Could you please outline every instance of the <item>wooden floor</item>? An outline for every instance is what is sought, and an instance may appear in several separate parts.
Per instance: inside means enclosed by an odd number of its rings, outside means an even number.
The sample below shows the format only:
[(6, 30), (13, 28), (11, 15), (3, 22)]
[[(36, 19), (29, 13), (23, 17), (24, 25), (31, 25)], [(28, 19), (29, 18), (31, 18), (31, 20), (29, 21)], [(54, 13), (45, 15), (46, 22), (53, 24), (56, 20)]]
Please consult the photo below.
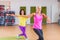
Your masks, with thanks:
[[(43, 29), (44, 37), (45, 40), (60, 40), (60, 25), (56, 24), (46, 24), (48, 25), (43, 25)], [(18, 26), (11, 26), (13, 27), (8, 26), (6, 27), (0, 26), (0, 38), (3, 37), (10, 37), (15, 36), (20, 33), (23, 33), (19, 30)], [(32, 26), (27, 25), (26, 29), (27, 27), (26, 31), (27, 37), (28, 35), (29, 40), (37, 40), (38, 38), (38, 37), (35, 33), (32, 28)]]

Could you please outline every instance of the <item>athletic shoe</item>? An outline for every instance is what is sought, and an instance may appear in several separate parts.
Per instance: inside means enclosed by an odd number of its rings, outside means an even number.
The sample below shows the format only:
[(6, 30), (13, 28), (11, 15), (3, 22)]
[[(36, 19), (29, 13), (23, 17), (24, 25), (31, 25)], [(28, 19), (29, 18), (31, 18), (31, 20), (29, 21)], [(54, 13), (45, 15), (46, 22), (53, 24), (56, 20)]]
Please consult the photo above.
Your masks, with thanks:
[(25, 39), (28, 40), (28, 38)]
[(16, 38), (19, 39), (19, 35), (18, 34)]

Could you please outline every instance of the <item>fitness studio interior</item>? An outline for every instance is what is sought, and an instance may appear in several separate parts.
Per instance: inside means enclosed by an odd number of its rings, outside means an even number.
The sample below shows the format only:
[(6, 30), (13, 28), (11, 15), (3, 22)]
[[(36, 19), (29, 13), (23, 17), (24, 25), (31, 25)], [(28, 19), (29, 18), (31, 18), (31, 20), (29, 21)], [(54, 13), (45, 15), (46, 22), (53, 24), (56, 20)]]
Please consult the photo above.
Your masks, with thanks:
[[(40, 40), (60, 40), (60, 0), (0, 0), (0, 40), (35, 40), (39, 39)], [(42, 29), (43, 34), (43, 39), (42, 38), (41, 36), (42, 34), (40, 35), (39, 31), (37, 35), (36, 31), (37, 33), (36, 29), (35, 31), (33, 27), (35, 23), (35, 20), (37, 26), (43, 26), (42, 27), (41, 31)], [(39, 17), (39, 14), (38, 17), (37, 16), (38, 13), (36, 12), (37, 8), (38, 7), (42, 10), (39, 12), (43, 13), (43, 14), (42, 13)], [(25, 33), (27, 36), (27, 38), (26, 38), (23, 36), (19, 36), (19, 37), (18, 39), (18, 35), (22, 33)], [(25, 23), (26, 25), (27, 26), (22, 28), (21, 30), (19, 27), (21, 26), (19, 24), (23, 25), (23, 23)], [(20, 16), (18, 15), (21, 15), (18, 13), (23, 13), (25, 12), (26, 15), (25, 16), (22, 14), (24, 16), (21, 16), (21, 18), (19, 18)], [(34, 15), (30, 18), (28, 18), (28, 14), (29, 16), (30, 14)], [(44, 15), (47, 17), (42, 20), (42, 18), (45, 16), (41, 16), (41, 15), (45, 14)], [(42, 23), (41, 23), (38, 25), (37, 24), (37, 21), (38, 23), (39, 23), (38, 21), (39, 21), (43, 20), (42, 21)], [(22, 12), (20, 11), (21, 9), (25, 11), (23, 12), (22, 10)], [(36, 27), (38, 31), (39, 30), (41, 29), (39, 29)], [(24, 31), (26, 32), (23, 32), (22, 29), (24, 30)], [(37, 13), (37, 14), (33, 14), (33, 13)], [(38, 18), (36, 20), (36, 17)], [(26, 28), (25, 31), (24, 28), (25, 28)], [(39, 11), (39, 9), (37, 10)], [(19, 16), (19, 17), (18, 17), (16, 16)], [(24, 22), (22, 23), (20, 22)], [(40, 20), (39, 18), (40, 17)], [(39, 38), (40, 36), (40, 39)]]

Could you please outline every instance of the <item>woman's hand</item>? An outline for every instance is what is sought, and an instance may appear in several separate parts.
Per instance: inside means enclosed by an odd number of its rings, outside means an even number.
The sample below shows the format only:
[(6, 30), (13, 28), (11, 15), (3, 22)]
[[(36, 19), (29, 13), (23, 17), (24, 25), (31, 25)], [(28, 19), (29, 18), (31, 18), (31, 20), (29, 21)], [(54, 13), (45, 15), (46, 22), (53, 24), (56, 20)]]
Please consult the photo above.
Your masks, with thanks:
[(51, 23), (51, 20), (48, 16), (47, 19), (47, 23)]
[(13, 14), (11, 14), (11, 16), (16, 16)]
[(6, 14), (6, 16), (9, 16), (11, 14)]

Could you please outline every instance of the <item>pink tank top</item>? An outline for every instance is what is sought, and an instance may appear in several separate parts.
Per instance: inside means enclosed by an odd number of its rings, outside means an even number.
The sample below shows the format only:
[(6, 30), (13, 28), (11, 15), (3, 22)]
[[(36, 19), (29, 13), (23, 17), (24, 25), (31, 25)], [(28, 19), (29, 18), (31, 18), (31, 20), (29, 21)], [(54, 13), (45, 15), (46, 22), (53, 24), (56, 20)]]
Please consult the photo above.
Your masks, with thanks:
[(41, 15), (39, 16), (36, 12), (36, 15), (34, 17), (34, 21), (33, 28), (36, 29), (42, 29), (42, 24), (43, 16)]

